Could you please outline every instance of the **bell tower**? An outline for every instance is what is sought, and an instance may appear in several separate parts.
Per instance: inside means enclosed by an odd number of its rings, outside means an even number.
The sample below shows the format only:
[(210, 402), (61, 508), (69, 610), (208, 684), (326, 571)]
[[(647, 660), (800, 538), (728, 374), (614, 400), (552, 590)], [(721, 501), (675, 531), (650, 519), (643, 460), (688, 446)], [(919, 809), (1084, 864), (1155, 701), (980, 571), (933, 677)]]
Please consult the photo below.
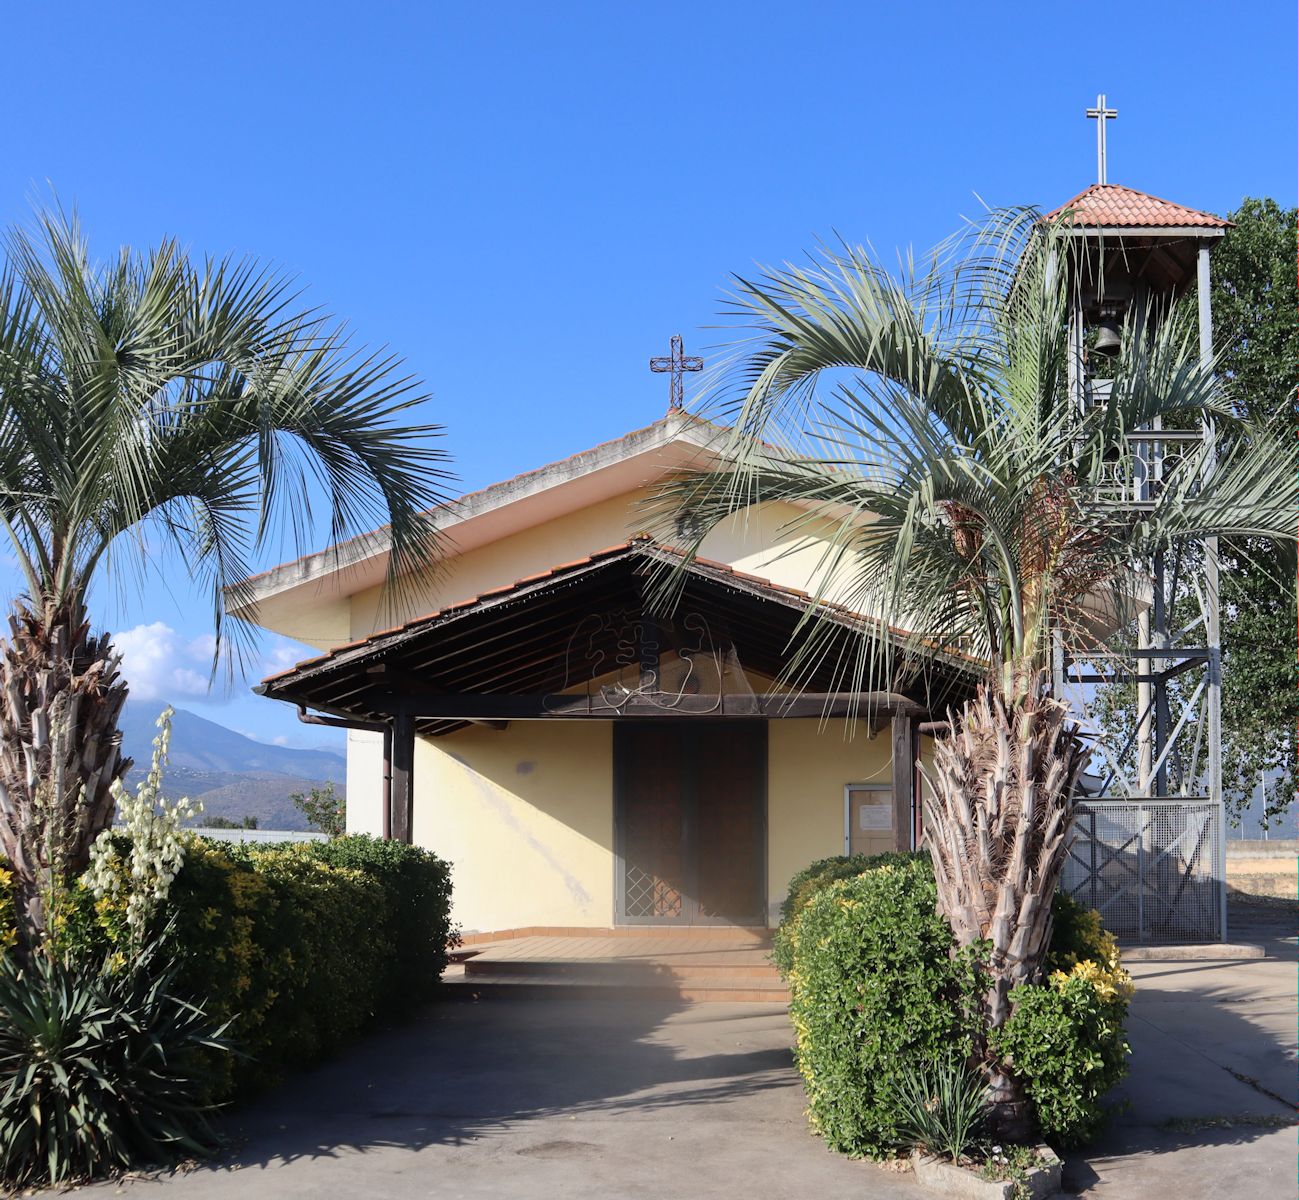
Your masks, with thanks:
[[(1140, 940), (1221, 940), (1226, 938), (1225, 829), (1221, 752), (1221, 655), (1217, 539), (1208, 539), (1175, 555), (1161, 554), (1140, 568), (1147, 577), (1130, 648), (1105, 654), (1056, 646), (1055, 681), (1095, 716), (1096, 684), (1135, 684), (1135, 725), (1125, 745), (1098, 745), (1098, 780), (1079, 810), (1075, 873), (1091, 871), (1090, 894), (1073, 889), (1079, 899), (1099, 909), (1114, 932)], [(1062, 225), (1071, 241), (1068, 393), (1079, 409), (1106, 400), (1110, 386), (1107, 363), (1121, 349), (1123, 327), (1152, 326), (1168, 316), (1175, 302), (1195, 290), (1202, 369), (1212, 369), (1210, 255), (1230, 221), (1107, 181), (1106, 121), (1118, 116), (1101, 95), (1087, 115), (1098, 121), (1098, 181), (1046, 216)], [(1166, 430), (1158, 424), (1131, 432), (1107, 474), (1105, 499), (1118, 509), (1133, 512), (1151, 508), (1164, 479), (1189, 448), (1214, 441), (1212, 424), (1191, 430)]]

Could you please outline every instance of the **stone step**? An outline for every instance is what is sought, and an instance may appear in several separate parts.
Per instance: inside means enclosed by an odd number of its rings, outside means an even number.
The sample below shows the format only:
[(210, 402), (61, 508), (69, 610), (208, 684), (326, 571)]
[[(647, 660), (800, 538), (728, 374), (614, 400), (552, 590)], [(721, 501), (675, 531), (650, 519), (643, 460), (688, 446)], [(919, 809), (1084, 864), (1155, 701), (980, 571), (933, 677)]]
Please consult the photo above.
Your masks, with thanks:
[(675, 942), (688, 943), (724, 941), (729, 944), (769, 945), (772, 931), (768, 927), (707, 925), (679, 927), (645, 926), (590, 927), (563, 927), (539, 926), (519, 927), (494, 931), (479, 931), (462, 934), (459, 944), (464, 947), (472, 947), (524, 938), (545, 937), (589, 938), (599, 937), (671, 939)]
[(667, 963), (648, 960), (641, 962), (625, 959), (593, 960), (563, 959), (497, 959), (483, 954), (462, 960), (466, 976), (505, 978), (520, 976), (542, 976), (559, 979), (581, 977), (602, 980), (627, 986), (686, 984), (711, 985), (737, 979), (779, 981), (779, 972), (772, 964), (760, 961), (737, 963)]
[(482, 974), (472, 974), (451, 967), (444, 979), (448, 997), (454, 999), (477, 999), (485, 997), (555, 999), (620, 994), (647, 998), (693, 1002), (787, 1004), (788, 991), (779, 978), (739, 976), (708, 981), (678, 981), (667, 979), (634, 982), (601, 972)]

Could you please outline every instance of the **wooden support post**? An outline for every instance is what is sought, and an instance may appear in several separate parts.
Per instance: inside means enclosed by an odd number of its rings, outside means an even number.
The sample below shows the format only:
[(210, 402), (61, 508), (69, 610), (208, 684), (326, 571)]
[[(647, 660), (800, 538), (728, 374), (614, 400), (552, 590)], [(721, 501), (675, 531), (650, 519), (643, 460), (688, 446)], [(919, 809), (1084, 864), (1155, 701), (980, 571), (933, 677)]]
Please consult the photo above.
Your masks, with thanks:
[(409, 844), (412, 840), (413, 796), (413, 764), (415, 737), (414, 719), (408, 715), (398, 714), (393, 717), (391, 760), (391, 782), (390, 795), (391, 813), (390, 824), (392, 840)]
[(910, 715), (894, 714), (891, 723), (892, 760), (892, 794), (894, 813), (895, 849), (901, 851), (911, 849), (911, 834), (914, 806), (914, 739), (913, 720)]
[(911, 728), (912, 748), (912, 758), (910, 775), (912, 783), (912, 817), (909, 849), (919, 849), (923, 839), (923, 780), (921, 768), (921, 745), (920, 722), (913, 720)]
[(392, 726), (390, 725), (383, 731), (383, 751), (381, 794), (382, 810), (382, 838), (390, 841), (392, 837), (392, 755), (393, 737)]

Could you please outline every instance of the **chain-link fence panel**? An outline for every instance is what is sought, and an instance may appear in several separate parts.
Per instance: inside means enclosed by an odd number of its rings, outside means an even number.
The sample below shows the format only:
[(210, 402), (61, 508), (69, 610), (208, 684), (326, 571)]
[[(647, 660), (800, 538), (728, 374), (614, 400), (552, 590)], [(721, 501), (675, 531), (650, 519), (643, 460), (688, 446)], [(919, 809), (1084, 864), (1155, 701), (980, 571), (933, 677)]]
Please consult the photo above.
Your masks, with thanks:
[(1062, 887), (1080, 903), (1099, 912), (1106, 927), (1124, 942), (1155, 943), (1223, 940), (1223, 829), (1221, 807), (1202, 797), (1171, 800), (1087, 800), (1076, 804), (1073, 840), (1062, 876)]

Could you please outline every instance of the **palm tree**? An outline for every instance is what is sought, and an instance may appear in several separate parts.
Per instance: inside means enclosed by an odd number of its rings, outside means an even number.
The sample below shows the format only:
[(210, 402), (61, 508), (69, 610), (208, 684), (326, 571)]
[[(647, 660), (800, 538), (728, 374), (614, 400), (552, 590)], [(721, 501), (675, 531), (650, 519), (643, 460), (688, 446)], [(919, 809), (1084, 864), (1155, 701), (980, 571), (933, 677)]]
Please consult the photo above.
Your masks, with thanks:
[(272, 533), (301, 541), (311, 530), (314, 504), (334, 541), (386, 519), (391, 528), (393, 578), (435, 551), (437, 538), (428, 511), (441, 503), (446, 454), (428, 442), (438, 426), (400, 423), (424, 398), (393, 355), (349, 353), (341, 329), (319, 311), (299, 308), (289, 280), (246, 259), (192, 260), (170, 239), (144, 254), (124, 249), (110, 262), (93, 261), (76, 219), (57, 212), (38, 214), (33, 230), (11, 230), (0, 285), (0, 521), (25, 584), (0, 645), (0, 854), (13, 865), (26, 947), (42, 935), (45, 896), (58, 882), (84, 870), (92, 841), (113, 819), (112, 786), (131, 764), (121, 756), (118, 720), (127, 691), (108, 635), (92, 632), (86, 604), (92, 581), (109, 567), (156, 573), (160, 554), (175, 553), (211, 593), (218, 650), (246, 651), (251, 634), (223, 622), (223, 588), (242, 600), (250, 554)]
[[(721, 370), (714, 405), (731, 427), (720, 449), (723, 467), (680, 475), (658, 498), (668, 528), (696, 530), (695, 549), (711, 527), (756, 503), (781, 500), (797, 506), (788, 531), (818, 532), (826, 546), (810, 590), (908, 634), (855, 640), (845, 653), (838, 628), (808, 609), (787, 673), (793, 683), (830, 655), (862, 691), (891, 687), (937, 646), (975, 657), (987, 670), (977, 695), (954, 712), (926, 773), (922, 815), (942, 908), (961, 947), (987, 939), (988, 988), (983, 1017), (989, 1029), (1008, 1019), (1014, 986), (1038, 978), (1050, 936), (1050, 904), (1066, 855), (1075, 782), (1087, 754), (1063, 697), (1053, 695), (1048, 670), (1053, 636), (1092, 648), (1132, 612), (1142, 590), (1140, 566), (1157, 552), (1214, 534), (1293, 540), (1294, 444), (1238, 422), (1212, 371), (1205, 370), (1183, 314), (1140, 314), (1129, 322), (1108, 399), (1085, 408), (1069, 398), (1068, 321), (1072, 244), (1061, 227), (1023, 210), (994, 213), (921, 263), (906, 262), (892, 275), (861, 248), (824, 249), (809, 263), (738, 280), (732, 313), (746, 332)], [(1152, 511), (1133, 513), (1106, 502), (1104, 485), (1127, 452), (1126, 434), (1155, 424), (1214, 430), (1169, 473)], [(995, 1118), (1007, 1133), (1022, 1132), (1027, 1108), (1012, 1072), (989, 1053), (984, 1061)]]

